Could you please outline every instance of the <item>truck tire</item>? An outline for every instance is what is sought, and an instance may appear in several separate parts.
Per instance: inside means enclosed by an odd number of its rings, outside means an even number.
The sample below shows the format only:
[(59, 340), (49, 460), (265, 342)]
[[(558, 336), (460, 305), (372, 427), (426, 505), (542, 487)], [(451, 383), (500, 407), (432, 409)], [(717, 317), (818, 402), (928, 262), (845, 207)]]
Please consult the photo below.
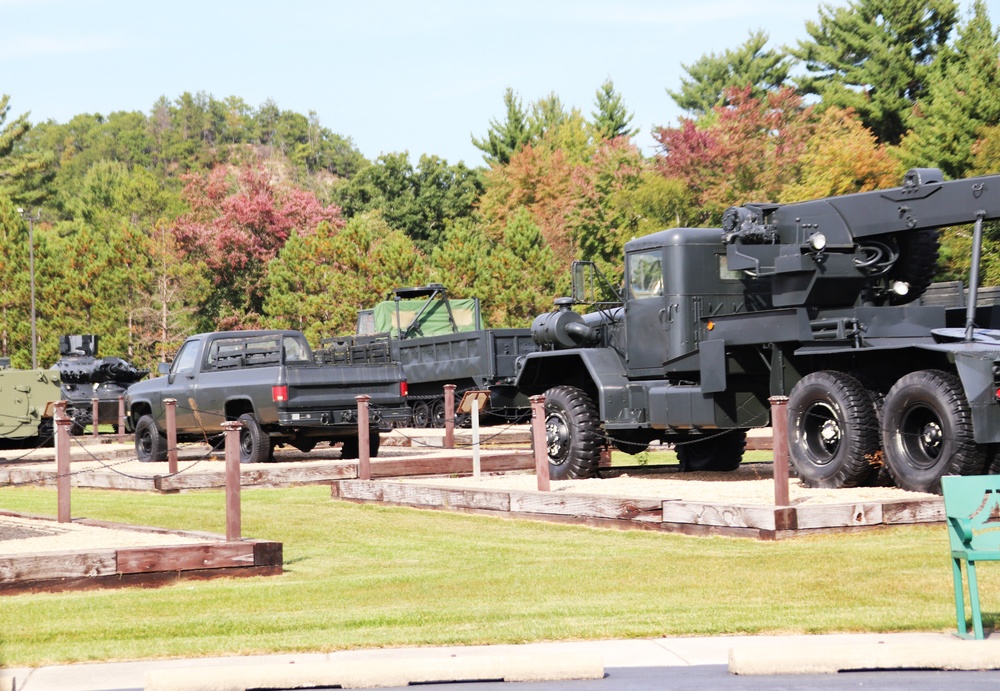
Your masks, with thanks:
[(240, 463), (265, 463), (272, 459), (273, 446), (268, 433), (263, 430), (253, 414), (246, 413), (239, 416), (238, 420), (243, 426), (240, 432)]
[(428, 403), (424, 401), (417, 401), (413, 404), (412, 413), (412, 423), (414, 428), (424, 429), (430, 427), (431, 412)]
[(135, 447), (137, 458), (140, 462), (159, 462), (166, 461), (168, 452), (166, 440), (157, 427), (154, 418), (150, 415), (143, 415), (136, 424), (135, 437)]
[[(359, 440), (357, 436), (351, 436), (343, 440), (341, 451), (341, 459), (355, 459), (359, 458), (360, 449), (359, 448)], [(378, 430), (371, 430), (369, 433), (369, 457), (377, 457), (380, 447), (380, 434)]]
[(682, 472), (712, 471), (719, 472), (730, 472), (736, 470), (741, 463), (746, 444), (746, 432), (742, 430), (733, 430), (696, 440), (687, 440), (676, 445), (676, 452)]
[(579, 388), (568, 386), (556, 386), (545, 392), (545, 416), (546, 438), (550, 477), (554, 480), (596, 477), (600, 455), (599, 421), (596, 409), (589, 396)]
[(788, 403), (788, 439), (790, 457), (798, 476), (806, 486), (822, 488), (856, 487), (866, 485), (877, 471), (879, 440), (878, 418), (872, 394), (852, 375), (836, 371), (820, 371), (806, 375), (791, 390)]
[(445, 405), (443, 399), (437, 399), (430, 407), (430, 415), (431, 427), (436, 428), (445, 428), (446, 424)]
[(904, 375), (888, 392), (882, 414), (882, 438), (886, 464), (897, 486), (910, 491), (941, 493), (940, 480), (944, 475), (971, 475), (985, 472), (988, 447), (974, 443), (971, 411), (959, 378), (953, 374), (937, 370), (924, 370)]

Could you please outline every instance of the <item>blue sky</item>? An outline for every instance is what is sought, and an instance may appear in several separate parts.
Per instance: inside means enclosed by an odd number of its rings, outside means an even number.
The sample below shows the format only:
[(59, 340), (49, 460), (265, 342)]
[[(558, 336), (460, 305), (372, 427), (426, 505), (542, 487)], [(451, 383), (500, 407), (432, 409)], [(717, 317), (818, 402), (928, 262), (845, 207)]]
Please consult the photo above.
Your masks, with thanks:
[[(209, 93), (220, 99), (234, 94), (255, 107), (271, 97), (281, 109), (317, 113), (322, 125), (351, 139), (370, 160), (384, 152), (409, 151), (414, 162), (423, 152), (480, 166), (482, 154), (469, 141), (486, 133), (491, 118), (504, 119), (504, 89), (510, 85), (526, 104), (551, 93), (589, 117), (598, 87), (610, 76), (641, 131), (637, 143), (651, 152), (653, 126), (675, 124), (680, 113), (665, 90), (679, 88), (683, 64), (743, 43), (751, 30), (762, 28), (770, 34), (772, 45), (788, 45), (805, 36), (805, 21), (817, 19), (818, 2), (787, 0), (603, 0), (503, 0), (492, 2), (374, 0), (330, 1), (130, 0), (0, 0), (0, 92), (11, 95), (11, 116), (30, 111), (31, 122), (53, 119), (61, 123), (83, 112), (107, 114), (120, 110), (148, 112), (161, 95), (173, 100), (185, 91)], [(993, 24), (1000, 23), (1000, 0), (988, 1)], [(963, 19), (972, 1), (961, 0)]]

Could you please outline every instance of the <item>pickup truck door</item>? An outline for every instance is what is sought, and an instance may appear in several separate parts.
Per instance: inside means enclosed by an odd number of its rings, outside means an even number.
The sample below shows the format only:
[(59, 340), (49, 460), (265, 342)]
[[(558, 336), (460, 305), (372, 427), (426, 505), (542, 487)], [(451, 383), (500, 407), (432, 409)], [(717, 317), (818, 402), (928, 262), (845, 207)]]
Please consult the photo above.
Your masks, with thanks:
[[(189, 340), (182, 345), (175, 358), (168, 376), (167, 384), (162, 393), (163, 399), (172, 398), (177, 399), (176, 414), (177, 426), (178, 430), (199, 429), (196, 399), (197, 372), (200, 359), (202, 344), (200, 340)], [(160, 425), (165, 427), (165, 422)]]

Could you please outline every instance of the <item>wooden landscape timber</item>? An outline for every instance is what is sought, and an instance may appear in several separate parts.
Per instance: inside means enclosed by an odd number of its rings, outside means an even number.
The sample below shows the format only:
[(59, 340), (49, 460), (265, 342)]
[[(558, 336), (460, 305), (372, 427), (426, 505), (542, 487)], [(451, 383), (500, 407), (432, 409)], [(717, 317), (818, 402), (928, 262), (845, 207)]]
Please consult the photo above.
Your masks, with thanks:
[[(113, 532), (124, 531), (176, 538), (176, 544), (121, 547), (115, 547), (113, 538), (109, 538), (107, 546), (75, 550), (0, 554), (0, 595), (42, 591), (46, 592), (131, 586), (156, 587), (183, 580), (277, 575), (283, 573), (283, 543), (268, 540), (246, 539), (227, 542), (224, 536), (203, 532), (177, 531), (84, 519), (77, 519), (73, 523)], [(51, 518), (1, 511), (0, 517), (16, 517), (44, 526), (61, 526)]]
[(361, 503), (374, 503), (580, 524), (608, 528), (656, 530), (693, 535), (718, 535), (774, 540), (822, 532), (842, 532), (906, 524), (941, 522), (945, 516), (941, 498), (787, 506), (741, 505), (683, 500), (566, 493), (460, 487), (409, 482), (342, 480), (332, 484), (332, 498)]
[[(170, 492), (224, 487), (225, 481), (225, 467), (221, 460), (203, 458), (199, 460), (181, 461), (180, 472), (171, 476), (167, 471), (167, 463), (131, 463), (118, 465), (92, 460), (73, 460), (71, 482), (72, 487), (121, 490)], [(339, 452), (334, 452), (334, 458), (305, 459), (316, 457), (295, 452), (289, 461), (260, 464), (245, 464), (241, 466), (241, 486), (280, 487), (307, 484), (322, 484), (359, 477), (357, 460), (339, 460)], [(372, 478), (431, 475), (470, 474), (472, 470), (472, 450), (449, 450), (436, 449), (404, 452), (371, 459)], [(57, 476), (54, 462), (0, 466), (0, 486), (11, 485), (55, 486)], [(483, 472), (499, 472), (532, 468), (534, 463), (530, 452), (518, 451), (485, 450), (480, 453)]]

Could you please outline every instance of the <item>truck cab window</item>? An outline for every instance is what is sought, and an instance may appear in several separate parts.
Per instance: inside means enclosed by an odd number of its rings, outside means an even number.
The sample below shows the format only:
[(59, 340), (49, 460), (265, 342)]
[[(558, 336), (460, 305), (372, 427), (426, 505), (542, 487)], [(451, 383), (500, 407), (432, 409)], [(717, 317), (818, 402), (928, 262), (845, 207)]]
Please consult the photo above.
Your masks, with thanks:
[(627, 264), (629, 296), (638, 299), (663, 296), (663, 276), (661, 254), (660, 250), (637, 252), (629, 255)]
[(172, 373), (191, 371), (195, 368), (198, 350), (198, 341), (189, 341), (183, 345), (180, 351), (175, 358), (172, 369)]
[(285, 351), (285, 355), (286, 361), (298, 361), (307, 360), (303, 346), (297, 338), (286, 336), (283, 340), (283, 344)]

